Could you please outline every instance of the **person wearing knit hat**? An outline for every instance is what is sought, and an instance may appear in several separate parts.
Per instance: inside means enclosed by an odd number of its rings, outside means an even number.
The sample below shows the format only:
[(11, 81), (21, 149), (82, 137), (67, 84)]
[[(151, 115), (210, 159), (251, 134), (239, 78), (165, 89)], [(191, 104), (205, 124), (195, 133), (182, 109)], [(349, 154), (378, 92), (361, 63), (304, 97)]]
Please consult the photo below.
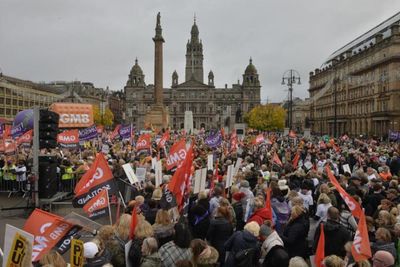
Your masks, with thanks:
[(380, 250), (375, 253), (373, 257), (373, 267), (390, 267), (394, 266), (395, 260), (392, 254), (386, 251)]
[(244, 211), (243, 206), (241, 200), (245, 197), (245, 193), (241, 192), (237, 192), (232, 195), (232, 207), (234, 211), (236, 218), (236, 230), (238, 231), (243, 230), (244, 224), (245, 226), (244, 217)]
[(264, 241), (261, 248), (261, 257), (263, 260), (263, 266), (275, 267), (288, 266), (289, 262), (289, 256), (287, 252), (284, 247), (284, 244), (282, 240), (279, 236), (277, 232), (273, 229), (271, 221), (267, 220), (261, 225), (260, 230), (260, 239)]

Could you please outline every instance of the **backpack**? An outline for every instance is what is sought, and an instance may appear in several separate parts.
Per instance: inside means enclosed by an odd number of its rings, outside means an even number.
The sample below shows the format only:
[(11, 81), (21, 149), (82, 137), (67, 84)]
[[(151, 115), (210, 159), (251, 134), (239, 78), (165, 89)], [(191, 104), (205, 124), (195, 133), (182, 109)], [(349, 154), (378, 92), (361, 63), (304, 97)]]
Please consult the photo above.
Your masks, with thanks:
[(290, 210), (289, 206), (286, 201), (280, 202), (279, 200), (275, 199), (273, 199), (271, 205), (275, 214), (276, 218), (276, 224), (275, 226), (278, 233), (281, 233), (286, 225), (289, 219), (290, 215)]
[(254, 263), (255, 254), (256, 250), (254, 248), (251, 248), (243, 250), (237, 252), (234, 256), (234, 260), (235, 264), (236, 267), (249, 267), (254, 266), (253, 261)]

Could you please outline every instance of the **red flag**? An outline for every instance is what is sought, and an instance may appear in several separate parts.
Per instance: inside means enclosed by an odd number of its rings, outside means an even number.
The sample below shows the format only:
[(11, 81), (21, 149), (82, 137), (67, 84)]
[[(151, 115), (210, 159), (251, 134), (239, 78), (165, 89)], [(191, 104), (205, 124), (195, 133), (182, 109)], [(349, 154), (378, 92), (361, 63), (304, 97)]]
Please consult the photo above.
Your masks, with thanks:
[(280, 166), (282, 167), (283, 165), (281, 161), (276, 152), (275, 152), (273, 156), (273, 163), (275, 163)]
[(265, 206), (266, 212), (267, 210), (266, 217), (273, 219), (272, 218), (273, 216), (272, 215), (271, 198), (271, 188), (268, 188), (266, 191), (266, 195)]
[(168, 185), (168, 189), (175, 195), (177, 201), (178, 207), (182, 207), (183, 202), (183, 198), (185, 191), (187, 179), (191, 178), (190, 177), (192, 167), (193, 159), (193, 143), (187, 151), (187, 155), (184, 160), (178, 167), (171, 180)]
[(158, 148), (164, 148), (166, 143), (170, 138), (170, 134), (169, 131), (166, 131), (163, 135), (159, 142), (158, 143)]
[(264, 142), (264, 138), (263, 134), (259, 134), (253, 141), (253, 145), (254, 145)]
[(322, 267), (323, 265), (323, 261), (325, 257), (325, 241), (324, 230), (324, 226), (322, 222), (320, 225), (320, 234), (316, 251), (315, 258), (314, 257), (315, 265), (318, 267)]
[(114, 139), (118, 136), (119, 136), (119, 131), (121, 127), (121, 125), (117, 125), (114, 130), (109, 136), (109, 139), (113, 140)]
[(34, 243), (32, 249), (32, 261), (38, 261), (45, 253), (49, 251), (60, 241), (66, 236), (73, 226), (73, 225), (65, 221), (60, 217), (54, 214), (46, 212), (40, 209), (35, 209), (30, 216), (26, 222), (23, 229), (28, 232), (35, 236)]
[(352, 246), (352, 254), (356, 262), (363, 261), (361, 260), (366, 260), (372, 257), (371, 249), (369, 240), (368, 231), (365, 218), (365, 215), (362, 211), (359, 221), (357, 230), (355, 234), (354, 239)]
[(172, 146), (170, 150), (169, 154), (167, 158), (166, 165), (167, 170), (171, 170), (173, 168), (177, 166), (184, 160), (185, 160), (187, 154), (186, 145), (186, 140), (183, 138)]
[(11, 134), (12, 125), (5, 125), (5, 126), (3, 134), (3, 138), (4, 140), (10, 138)]
[(107, 215), (107, 211), (109, 206), (109, 200), (108, 191), (103, 189), (103, 190), (94, 197), (83, 206), (83, 210), (87, 213), (89, 218), (94, 219)]
[(132, 210), (131, 224), (130, 226), (129, 239), (134, 239), (136, 226), (137, 226), (138, 222), (136, 207)]
[(236, 131), (233, 131), (231, 135), (230, 144), (230, 151), (235, 151), (237, 148), (238, 144), (238, 140)]
[(16, 147), (16, 142), (12, 139), (8, 139), (4, 141), (4, 150), (5, 154), (14, 154), (16, 150), (17, 146)]
[(292, 130), (291, 129), (288, 135), (290, 138), (296, 138), (297, 137), (295, 132)]
[(223, 128), (221, 128), (220, 132), (223, 140), (224, 138), (225, 140), (225, 129)]
[(140, 136), (139, 137), (137, 141), (136, 146), (137, 151), (141, 150), (148, 149), (151, 147), (151, 135), (149, 134), (144, 134)]
[(296, 154), (292, 162), (293, 166), (293, 168), (297, 169), (298, 163), (300, 158), (300, 154), (299, 152), (297, 153)]
[(97, 153), (95, 161), (91, 167), (82, 177), (75, 187), (74, 194), (75, 192), (75, 198), (73, 199), (73, 203), (74, 207), (81, 207), (87, 203), (90, 199), (94, 197), (102, 190), (107, 189), (110, 193), (115, 190), (113, 182), (112, 184), (113, 175), (102, 153)]
[(23, 143), (31, 143), (32, 140), (33, 130), (30, 130), (26, 132), (21, 136), (16, 139), (17, 146), (18, 145), (19, 145)]
[(359, 203), (344, 190), (339, 183), (332, 173), (332, 172), (329, 166), (326, 166), (325, 169), (326, 173), (327, 173), (331, 183), (333, 184), (339, 193), (342, 198), (349, 208), (353, 216), (357, 218), (360, 218), (363, 212), (361, 207)]

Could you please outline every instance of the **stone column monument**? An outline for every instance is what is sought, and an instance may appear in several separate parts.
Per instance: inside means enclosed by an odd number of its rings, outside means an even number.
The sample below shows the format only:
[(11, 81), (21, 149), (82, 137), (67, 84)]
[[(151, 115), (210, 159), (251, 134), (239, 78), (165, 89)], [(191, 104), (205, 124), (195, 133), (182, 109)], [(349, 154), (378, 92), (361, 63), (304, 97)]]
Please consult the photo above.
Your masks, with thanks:
[(154, 78), (154, 92), (155, 102), (147, 113), (145, 119), (145, 124), (147, 128), (151, 126), (160, 130), (163, 128), (167, 128), (169, 123), (169, 114), (163, 103), (163, 46), (164, 40), (162, 36), (162, 30), (160, 20), (160, 12), (157, 15), (157, 21), (155, 31), (155, 36), (153, 40), (155, 44), (155, 55)]

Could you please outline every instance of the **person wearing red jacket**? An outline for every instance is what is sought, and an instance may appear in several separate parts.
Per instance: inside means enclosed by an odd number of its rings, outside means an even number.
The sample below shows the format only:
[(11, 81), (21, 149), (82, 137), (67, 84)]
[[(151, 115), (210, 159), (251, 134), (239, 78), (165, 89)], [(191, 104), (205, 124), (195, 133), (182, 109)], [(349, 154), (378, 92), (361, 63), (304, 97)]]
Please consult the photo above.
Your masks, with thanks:
[(271, 211), (270, 213), (268, 210), (269, 209), (265, 207), (263, 199), (257, 198), (255, 198), (254, 201), (254, 209), (253, 213), (249, 218), (247, 222), (248, 223), (253, 221), (257, 222), (260, 226), (264, 223), (265, 220), (269, 220), (272, 221)]

